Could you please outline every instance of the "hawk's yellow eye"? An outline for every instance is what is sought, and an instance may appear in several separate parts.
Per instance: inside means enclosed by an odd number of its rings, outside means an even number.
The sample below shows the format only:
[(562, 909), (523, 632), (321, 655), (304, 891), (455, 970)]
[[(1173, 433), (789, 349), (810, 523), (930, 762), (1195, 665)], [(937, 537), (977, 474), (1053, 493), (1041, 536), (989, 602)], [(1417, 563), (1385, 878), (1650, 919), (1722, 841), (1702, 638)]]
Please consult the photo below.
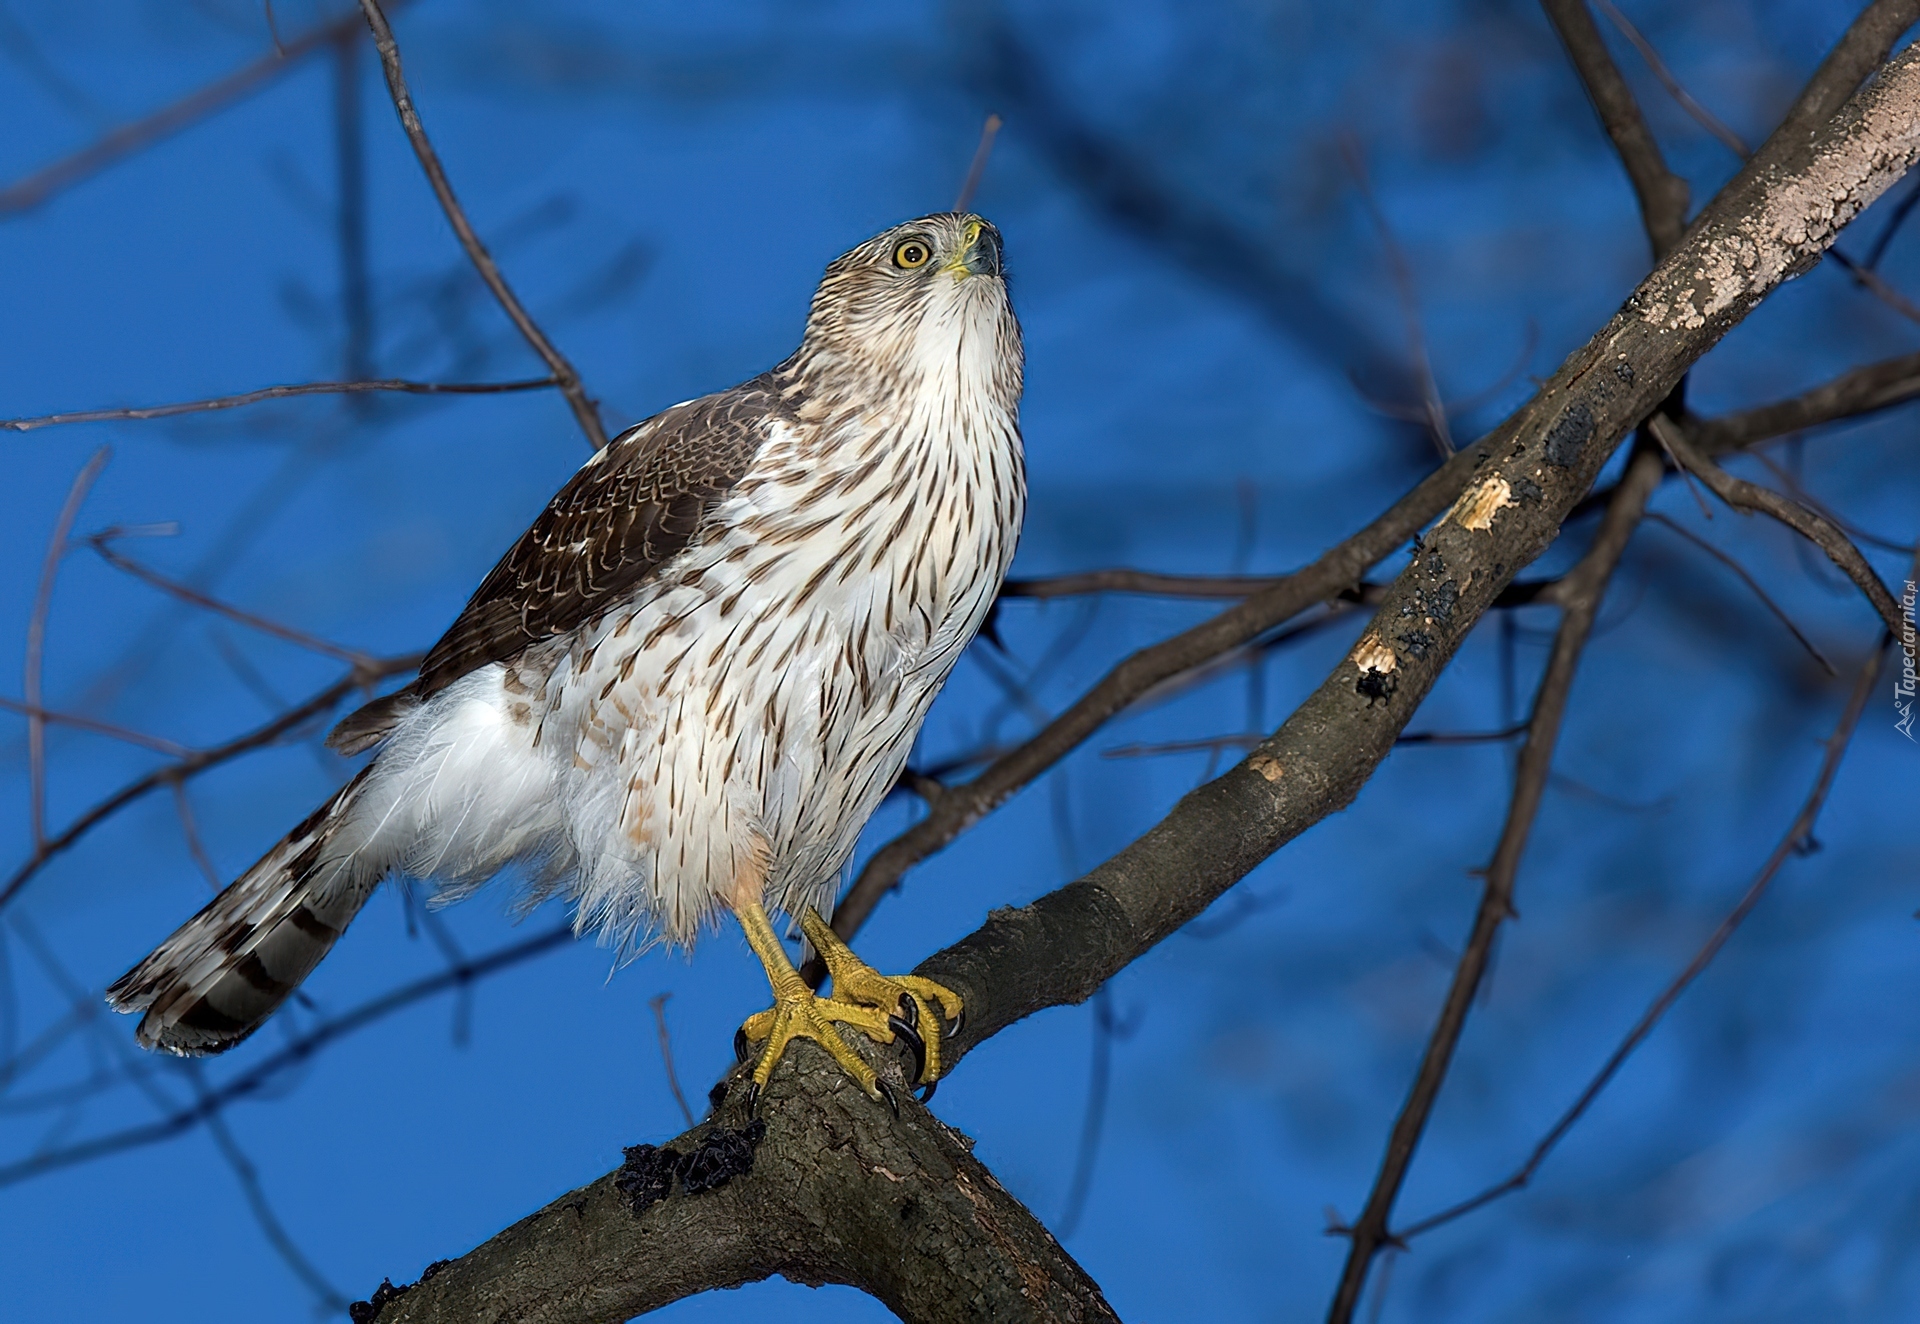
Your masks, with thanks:
[(893, 256), (894, 265), (903, 269), (913, 269), (925, 265), (931, 258), (931, 249), (925, 241), (920, 239), (907, 239), (896, 246)]

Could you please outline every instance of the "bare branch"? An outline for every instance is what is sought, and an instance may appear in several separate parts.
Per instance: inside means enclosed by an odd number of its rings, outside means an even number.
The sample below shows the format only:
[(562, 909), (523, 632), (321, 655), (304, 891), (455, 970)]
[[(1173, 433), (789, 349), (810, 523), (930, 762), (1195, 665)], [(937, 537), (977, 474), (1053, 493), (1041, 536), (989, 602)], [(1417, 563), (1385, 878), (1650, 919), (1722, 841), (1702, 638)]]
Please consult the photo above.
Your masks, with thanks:
[(423, 654), (410, 654), (373, 661), (249, 732), (220, 745), (194, 751), (119, 788), (76, 818), (65, 830), (39, 843), (31, 855), (0, 887), (0, 909), (8, 905), (49, 860), (71, 848), (95, 826), (151, 792), (270, 745), (332, 709), (350, 695), (383, 678), (416, 670)]
[(167, 739), (92, 718), (36, 706), (0, 696), (0, 708), (27, 716), (31, 721), (68, 726), (176, 757), (188, 752), (186, 747)]
[(1117, 713), (1164, 682), (1239, 647), (1303, 611), (1355, 585), (1368, 568), (1390, 554), (1459, 495), (1476, 466), (1490, 452), (1491, 437), (1459, 453), (1368, 526), (1299, 571), (1272, 581), (1269, 586), (1205, 623), (1131, 655), (1030, 740), (998, 758), (973, 781), (947, 788), (925, 819), (881, 848), (867, 863), (834, 914), (835, 931), (851, 939), (883, 894), (892, 889), (909, 867), (937, 851), (1068, 754)]
[(1594, 0), (1595, 4), (1633, 46), (1676, 103), (1705, 130), (1743, 160), (1750, 155), (1751, 150), (1738, 135), (1689, 93), (1670, 70), (1654, 47), (1631, 21), (1609, 0)]
[(1665, 471), (1661, 455), (1644, 450), (1637, 454), (1617, 488), (1595, 541), (1569, 576), (1562, 597), (1563, 613), (1520, 752), (1508, 817), (1487, 872), (1478, 914), (1409, 1095), (1392, 1128), (1382, 1165), (1362, 1213), (1349, 1230), (1350, 1249), (1329, 1315), (1329, 1324), (1348, 1324), (1359, 1301), (1375, 1254), (1397, 1240), (1390, 1231), (1392, 1210), (1452, 1060), (1502, 924), (1516, 913), (1512, 900), (1518, 869), (1545, 791), (1572, 684), (1608, 584)]
[(112, 130), (85, 148), (0, 189), (0, 215), (26, 211), (97, 172), (184, 129), (195, 122), (244, 98), (294, 67), (304, 57), (324, 47), (359, 24), (349, 16), (316, 28), (284, 44), (276, 39), (274, 52), (143, 118)]
[(37, 851), (45, 846), (45, 713), (42, 701), (42, 678), (46, 630), (57, 571), (68, 549), (72, 528), (82, 503), (110, 456), (110, 450), (104, 447), (95, 452), (75, 477), (59, 514), (44, 559), (26, 637), (27, 646), (23, 674), (23, 690), (28, 720), (31, 836)]
[(1543, 7), (1559, 35), (1633, 185), (1656, 262), (1664, 258), (1679, 241), (1685, 227), (1689, 192), (1686, 181), (1671, 171), (1632, 94), (1606, 46), (1583, 0), (1543, 0)]
[[(999, 1030), (1043, 1008), (1082, 1001), (1126, 964), (1178, 929), (1291, 838), (1350, 803), (1381, 761), (1465, 636), (1515, 574), (1549, 545), (1620, 439), (1662, 402), (1693, 362), (1789, 274), (1814, 260), (1842, 223), (1859, 212), (1920, 154), (1920, 46), (1894, 59), (1823, 131), (1786, 153), (1764, 182), (1742, 177), (1646, 280), (1616, 316), (1492, 436), (1467, 492), (1424, 536), (1418, 554), (1387, 591), (1368, 632), (1318, 689), (1243, 763), (1186, 795), (1158, 824), (1092, 872), (1021, 909), (995, 911), (978, 931), (920, 964), (916, 972), (957, 990), (969, 1008), (966, 1027), (942, 1048), (952, 1063)], [(1728, 250), (1744, 254), (1739, 286), (1702, 287), (1700, 271), (1725, 269)]]
[(965, 212), (969, 207), (977, 191), (1003, 121), (999, 115), (990, 113), (985, 119), (980, 138), (963, 184), (952, 209), (956, 212)]
[(1898, 632), (1902, 627), (1900, 607), (1863, 555), (1842, 530), (1825, 517), (1776, 492), (1731, 475), (1700, 453), (1678, 426), (1661, 414), (1650, 418), (1649, 425), (1688, 468), (1701, 478), (1726, 504), (1740, 510), (1765, 513), (1817, 545), (1859, 587), (1891, 631)]
[[(150, 1123), (124, 1128), (59, 1148), (50, 1149), (0, 1167), (0, 1187), (168, 1140), (193, 1130), (235, 1102), (255, 1095), (286, 1072), (307, 1062), (328, 1045), (413, 1004), (445, 992), (457, 990), (574, 940), (572, 924), (563, 924), (388, 991), (338, 1015), (319, 1022), (249, 1068), (209, 1088), (192, 1103)], [(89, 997), (89, 1006), (104, 1011), (104, 1003)], [(5, 1066), (0, 1066), (0, 1079), (6, 1079)]]
[(1857, 368), (1801, 394), (1763, 406), (1689, 424), (1688, 432), (1701, 452), (1711, 456), (1746, 447), (1768, 439), (1894, 407), (1920, 397), (1920, 353), (1913, 353)]
[(90, 536), (86, 541), (108, 564), (177, 599), (226, 618), (249, 628), (317, 653), (358, 666), (372, 661), (366, 653), (347, 648), (224, 602), (158, 572), (114, 550), (110, 543), (122, 535), (122, 530), (110, 528)]
[[(1234, 769), (1189, 793), (1152, 829), (1090, 873), (1023, 908), (996, 910), (976, 933), (922, 962), (917, 971), (958, 991), (969, 1015), (944, 1048), (951, 1062), (1034, 1010), (1089, 998), (1113, 973), (1180, 928), (1286, 841), (1353, 801), (1473, 627), (1515, 575), (1548, 546), (1622, 438), (1661, 403), (1696, 359), (1920, 155), (1920, 49), (1901, 55), (1828, 127), (1765, 183), (1736, 181), (1731, 201), (1676, 248), (1617, 315), (1484, 444), (1462, 454), (1458, 501), (1426, 534), (1357, 646), (1277, 731)], [(1108, 1318), (1098, 1291), (937, 1122), (904, 1098), (898, 1120), (866, 1099), (834, 1063), (802, 1046), (761, 1096), (767, 1129), (754, 1135), (740, 1090), (730, 1090), (714, 1117), (677, 1143), (731, 1153), (725, 1184), (693, 1190), (649, 1146), (623, 1171), (570, 1194), (399, 1296), (386, 1292), (385, 1321), (622, 1318), (693, 1292), (779, 1273), (803, 1282), (851, 1282), (916, 1322), (998, 1311), (1005, 1319)], [(886, 1051), (858, 1044), (903, 1082), (904, 1047)], [(1306, 594), (1304, 571), (1281, 589), (1318, 602), (1331, 588)], [(1239, 629), (1261, 596), (1224, 614)], [(1731, 269), (1713, 285), (1701, 285), (1701, 271)]]
[(385, 392), (434, 395), (492, 394), (542, 389), (560, 384), (558, 377), (547, 377), (500, 382), (458, 383), (430, 383), (396, 379), (364, 380), (278, 385), (230, 395), (157, 406), (88, 410), (0, 421), (0, 430), (25, 432), (58, 425), (125, 420), (145, 420), (236, 408), (268, 400), (318, 394), (344, 394)]
[(668, 1085), (688, 1127), (692, 1128), (695, 1124), (693, 1113), (677, 1079), (670, 1037), (665, 1016), (665, 1005), (672, 995), (668, 992), (663, 992), (649, 999), (649, 1006), (654, 1016), (658, 1040)]
[[(968, 1324), (985, 1318), (1016, 1324), (1099, 1324), (1117, 1319), (1096, 1285), (1029, 1212), (971, 1154), (971, 1142), (905, 1097), (897, 1118), (859, 1093), (839, 1067), (808, 1046), (797, 1049), (770, 1085), (752, 1122), (737, 1088), (717, 1115), (667, 1145), (630, 1147), (627, 1165), (551, 1203), (408, 1289), (383, 1292), (377, 1324), (573, 1324), (586, 1320), (623, 1320), (712, 1287), (733, 1286), (778, 1274), (805, 1284), (842, 1283), (859, 1288), (914, 1324)], [(703, 1170), (697, 1181), (675, 1175), (696, 1155)]]
[(1652, 513), (1647, 519), (1668, 529), (1710, 555), (1735, 573), (1748, 588), (1785, 627), (1815, 661), (1832, 677), (1838, 674), (1830, 662), (1753, 576), (1733, 557), (1677, 522), (1659, 513)]
[(1757, 903), (1788, 858), (1804, 849), (1811, 836), (1841, 759), (1855, 731), (1878, 674), (1885, 651), (1884, 639), (1869, 655), (1836, 728), (1826, 741), (1824, 758), (1812, 791), (1778, 845), (1739, 901), (1688, 964), (1647, 1009), (1575, 1101), (1534, 1148), (1526, 1161), (1511, 1176), (1474, 1196), (1401, 1230), (1402, 1238), (1415, 1236), (1458, 1218), (1528, 1184), (1546, 1158), (1584, 1114), (1688, 986), (1703, 972)]
[(548, 367), (568, 401), (584, 434), (596, 449), (606, 446), (607, 438), (597, 409), (570, 362), (557, 350), (522, 306), (462, 209), (420, 119), (404, 78), (397, 43), (378, 0), (360, 0), (361, 9), (373, 34), (391, 95), (402, 126), (442, 209), (471, 262), (517, 329)]

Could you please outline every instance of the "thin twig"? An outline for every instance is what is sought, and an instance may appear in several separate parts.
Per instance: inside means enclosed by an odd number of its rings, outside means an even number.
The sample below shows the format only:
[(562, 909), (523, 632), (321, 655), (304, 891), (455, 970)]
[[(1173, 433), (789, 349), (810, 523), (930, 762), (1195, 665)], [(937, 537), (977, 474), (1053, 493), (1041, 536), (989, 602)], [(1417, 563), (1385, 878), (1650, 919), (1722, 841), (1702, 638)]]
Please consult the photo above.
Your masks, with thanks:
[[(301, 1250), (275, 1212), (268, 1200), (255, 1165), (239, 1146), (217, 1109), (205, 1114), (205, 1124), (224, 1160), (235, 1175), (250, 1211), (275, 1252), (308, 1289), (324, 1311), (336, 1315), (345, 1313), (349, 1303), (347, 1297), (336, 1289)], [(183, 1065), (199, 1096), (206, 1098), (206, 1089), (199, 1075), (199, 1063), (189, 1059)]]
[(29, 1178), (171, 1139), (191, 1130), (236, 1101), (255, 1095), (283, 1073), (307, 1062), (329, 1044), (424, 999), (469, 984), (565, 944), (574, 937), (571, 923), (565, 923), (524, 940), (483, 954), (463, 964), (405, 984), (313, 1026), (255, 1065), (215, 1086), (191, 1104), (151, 1123), (128, 1127), (67, 1146), (48, 1150), (0, 1167), (0, 1187), (16, 1184)]
[(1667, 528), (1713, 557), (1734, 572), (1750, 590), (1784, 626), (1829, 676), (1838, 676), (1835, 668), (1776, 601), (1771, 598), (1755, 578), (1733, 557), (1665, 515), (1655, 512), (1646, 518)]
[(1635, 48), (1651, 71), (1681, 108), (1710, 134), (1745, 161), (1752, 151), (1739, 136), (1689, 93), (1673, 74), (1653, 46), (1630, 20), (1609, 0), (1593, 0), (1596, 6)]
[(263, 0), (264, 14), (269, 33), (276, 55), (282, 59), (286, 58), (288, 53), (280, 35), (273, 7), (272, 0)]
[(167, 739), (92, 718), (33, 705), (0, 696), (0, 708), (27, 716), (30, 721), (54, 725), (69, 726), (174, 757), (180, 757), (190, 752), (187, 747)]
[(1681, 462), (1695, 473), (1728, 505), (1740, 510), (1765, 513), (1819, 546), (1863, 593), (1893, 633), (1903, 629), (1900, 608), (1864, 556), (1840, 528), (1820, 514), (1769, 489), (1734, 477), (1705, 457), (1686, 437), (1684, 431), (1661, 413), (1649, 418), (1649, 425)]
[(1424, 422), (1443, 460), (1455, 452), (1447, 411), (1433, 371), (1411, 267), (1371, 189), (1365, 161), (1356, 140), (1350, 135), (1342, 135), (1341, 150), (1354, 179), (1364, 207), (1377, 230), (1405, 324), (1409, 354), (1413, 363), (1415, 383), (1421, 395)]
[(694, 1115), (677, 1079), (670, 1037), (665, 1015), (665, 1005), (672, 996), (671, 992), (661, 992), (648, 1000), (655, 1020), (658, 1041), (664, 1065), (667, 1083), (688, 1127), (695, 1125)]
[[(1101, 757), (1108, 759), (1134, 758), (1197, 752), (1217, 753), (1234, 749), (1245, 750), (1254, 748), (1267, 739), (1266, 733), (1249, 732), (1233, 735), (1154, 743), (1139, 743), (1117, 746), (1101, 751)], [(1526, 729), (1524, 723), (1494, 730), (1479, 732), (1448, 732), (1440, 731), (1406, 732), (1396, 737), (1396, 745), (1460, 745), (1497, 743), (1512, 739)]]
[(1916, 181), (1915, 186), (1909, 189), (1906, 196), (1896, 205), (1869, 250), (1868, 255), (1862, 264), (1869, 271), (1876, 269), (1891, 242), (1917, 204), (1920, 204), (1920, 181)]
[[(1711, 508), (1693, 475), (1672, 450), (1666, 439), (1664, 431), (1647, 427), (1646, 431), (1661, 447), (1663, 452), (1675, 471), (1679, 473), (1688, 492), (1692, 496), (1704, 519), (1711, 521), (1713, 517)], [(1674, 409), (1679, 412), (1677, 404)]]
[(1687, 965), (1642, 1014), (1599, 1071), (1535, 1147), (1525, 1162), (1509, 1177), (1474, 1196), (1404, 1228), (1399, 1235), (1407, 1239), (1454, 1220), (1528, 1184), (1546, 1158), (1584, 1114), (1688, 986), (1704, 971), (1760, 899), (1781, 867), (1808, 843), (1840, 763), (1869, 698), (1885, 652), (1884, 640), (1871, 651), (1836, 728), (1825, 743), (1825, 754), (1814, 787), (1783, 838), (1737, 903)]
[(1283, 577), (1268, 575), (1188, 575), (1166, 574), (1123, 567), (1113, 567), (1046, 577), (1010, 579), (1003, 584), (1000, 595), (1005, 598), (1047, 599), (1107, 592), (1206, 599), (1243, 599), (1276, 585)]
[(955, 213), (967, 211), (978, 189), (999, 131), (1003, 122), (999, 114), (989, 113), (985, 119), (980, 138), (962, 186), (952, 209)]
[(1912, 321), (1920, 322), (1920, 307), (1888, 283), (1876, 272), (1852, 259), (1836, 246), (1829, 249), (1827, 256), (1849, 273), (1854, 282), (1869, 292), (1890, 308)]
[(1799, 478), (1773, 457), (1763, 452), (1754, 452), (1754, 459), (1776, 476), (1786, 488), (1789, 495), (1832, 521), (1852, 538), (1867, 545), (1909, 556), (1914, 553), (1915, 547), (1865, 530), (1840, 515), (1811, 492)]
[(39, 843), (26, 861), (0, 887), (0, 909), (8, 905), (49, 860), (74, 846), (93, 827), (144, 796), (179, 779), (190, 778), (251, 751), (266, 747), (336, 706), (348, 696), (381, 679), (417, 669), (422, 655), (411, 654), (377, 660), (352, 672), (301, 703), (248, 732), (225, 743), (192, 752), (122, 786), (76, 818), (65, 830)]
[(230, 395), (156, 406), (87, 410), (24, 418), (0, 420), (0, 430), (23, 432), (59, 425), (124, 420), (145, 420), (236, 408), (268, 400), (318, 394), (386, 392), (433, 395), (491, 394), (535, 390), (560, 385), (559, 379), (553, 376), (500, 382), (438, 383), (393, 379), (326, 382), (278, 385)]
[(1168, 681), (1235, 650), (1300, 613), (1353, 587), (1367, 568), (1388, 556), (1457, 497), (1489, 443), (1485, 439), (1463, 450), (1367, 526), (1317, 559), (1208, 621), (1129, 656), (1030, 739), (1000, 757), (969, 783), (949, 787), (921, 822), (878, 849), (835, 910), (834, 926), (843, 938), (851, 938), (875, 906), (912, 865), (939, 850), (1094, 734), (1107, 720)]
[(471, 262), (517, 329), (548, 367), (568, 401), (584, 434), (597, 450), (608, 442), (597, 408), (570, 362), (557, 350), (520, 303), (459, 204), (439, 158), (428, 137), (404, 79), (397, 42), (377, 0), (360, 0), (360, 7), (373, 34), (391, 96), (405, 133), (442, 209)]
[(1056, 1234), (1063, 1241), (1072, 1236), (1079, 1224), (1089, 1194), (1100, 1142), (1111, 1082), (1112, 1049), (1115, 1039), (1129, 1037), (1134, 1027), (1130, 1024), (1123, 1026), (1116, 1020), (1109, 985), (1103, 985), (1093, 996), (1093, 1037), (1087, 1101), (1084, 1112), (1074, 1171)]
[(337, 39), (339, 33), (359, 26), (351, 15), (312, 30), (287, 43), (275, 43), (275, 51), (143, 118), (112, 130), (83, 149), (46, 166), (0, 190), (0, 214), (20, 212), (36, 207), (57, 193), (119, 161), (170, 136), (206, 116), (264, 87), (268, 81), (294, 68), (301, 59)]
[(172, 787), (176, 813), (190, 854), (211, 888), (216, 894), (224, 888), (225, 882), (206, 850), (198, 830), (197, 820), (192, 808), (189, 791), (185, 780), (176, 780)]
[(1800, 394), (1762, 406), (1705, 420), (1689, 421), (1688, 431), (1701, 451), (1711, 456), (1747, 447), (1761, 441), (1887, 409), (1920, 398), (1920, 353), (1911, 353), (1857, 368)]
[(1632, 183), (1656, 263), (1672, 250), (1684, 232), (1688, 198), (1688, 184), (1668, 167), (1638, 105), (1611, 56), (1583, 0), (1542, 0), (1544, 10), (1558, 33)]
[(1568, 577), (1569, 585), (1562, 598), (1563, 614), (1546, 671), (1539, 686), (1519, 758), (1508, 816), (1489, 868), (1474, 925), (1407, 1099), (1393, 1125), (1380, 1170), (1361, 1214), (1345, 1232), (1351, 1240), (1347, 1259), (1329, 1314), (1329, 1324), (1350, 1324), (1375, 1256), (1383, 1248), (1401, 1244), (1391, 1229), (1392, 1210), (1450, 1066), (1476, 994), (1484, 979), (1501, 925), (1515, 914), (1512, 899), (1518, 868), (1543, 797), (1574, 677), (1607, 587), (1650, 498), (1665, 473), (1661, 455), (1642, 449), (1632, 460), (1591, 547)]
[[(373, 356), (375, 341), (374, 318), (368, 257), (367, 188), (360, 66), (361, 32), (357, 26), (344, 30), (335, 43), (332, 61), (333, 122), (336, 174), (335, 240), (339, 256), (339, 290), (344, 331), (343, 375), (352, 382), (376, 377)], [(368, 402), (357, 398), (350, 403), (363, 406)]]
[(160, 573), (114, 550), (110, 543), (125, 533), (119, 528), (110, 528), (90, 536), (86, 541), (108, 564), (175, 598), (214, 613), (252, 629), (317, 653), (358, 666), (372, 660), (364, 652), (344, 647), (214, 598)]
[(61, 509), (44, 558), (26, 636), (26, 655), (23, 671), (23, 691), (28, 718), (31, 835), (36, 851), (45, 845), (45, 719), (42, 690), (45, 637), (57, 570), (67, 551), (73, 525), (82, 503), (110, 456), (110, 450), (103, 446), (90, 458), (75, 477)]

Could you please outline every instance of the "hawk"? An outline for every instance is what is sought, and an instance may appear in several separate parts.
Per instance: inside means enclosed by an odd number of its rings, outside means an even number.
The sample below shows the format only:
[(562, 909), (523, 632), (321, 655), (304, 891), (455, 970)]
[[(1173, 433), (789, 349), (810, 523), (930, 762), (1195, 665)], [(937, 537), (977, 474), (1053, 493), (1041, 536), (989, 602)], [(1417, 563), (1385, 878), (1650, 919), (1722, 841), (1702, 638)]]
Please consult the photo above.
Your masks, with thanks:
[[(378, 749), (371, 762), (107, 992), (116, 1010), (142, 1013), (139, 1042), (179, 1054), (217, 1054), (252, 1034), (325, 955), (382, 880), (398, 873), (429, 881), (450, 900), (517, 863), (530, 881), (529, 904), (556, 893), (574, 902), (576, 933), (595, 928), (626, 957), (653, 940), (689, 947), (702, 929), (730, 910), (766, 969), (774, 1006), (746, 1021), (736, 1044), (764, 1042), (752, 1079), (757, 1093), (793, 1038), (815, 1040), (875, 1099), (884, 1088), (836, 1027), (915, 1043), (920, 1086), (939, 1080), (941, 1032), (962, 1013), (960, 997), (927, 979), (882, 976), (860, 961), (823, 921), (862, 826), (896, 780), (933, 699), (986, 617), (1013, 555), (1024, 512), (1021, 333), (1009, 303), (999, 231), (977, 215), (943, 212), (891, 228), (831, 262), (816, 291), (799, 349), (774, 369), (729, 390), (674, 406), (624, 432), (580, 467), (481, 584), (409, 685), (346, 716), (328, 739), (343, 754)], [(786, 956), (768, 912), (794, 917), (829, 967), (832, 997), (816, 997)]]

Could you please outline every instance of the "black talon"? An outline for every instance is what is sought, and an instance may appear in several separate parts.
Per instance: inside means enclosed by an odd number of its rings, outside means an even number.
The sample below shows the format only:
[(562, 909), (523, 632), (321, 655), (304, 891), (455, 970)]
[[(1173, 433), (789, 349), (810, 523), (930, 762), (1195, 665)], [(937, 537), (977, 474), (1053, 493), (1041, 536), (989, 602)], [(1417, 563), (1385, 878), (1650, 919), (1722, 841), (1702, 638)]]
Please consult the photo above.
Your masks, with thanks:
[(918, 1091), (916, 1096), (923, 1105), (929, 1102), (934, 1096), (938, 1086), (938, 1078), (928, 1082)]
[(965, 1010), (963, 1006), (949, 1025), (946, 1032), (947, 1036), (951, 1038), (959, 1035), (965, 1023)]
[(743, 1026), (736, 1030), (733, 1043), (733, 1048), (737, 1063), (744, 1065), (749, 1060), (750, 1052), (750, 1043)]
[(746, 1097), (746, 1110), (749, 1120), (757, 1116), (757, 1106), (760, 1095), (760, 1087), (758, 1083), (749, 1081)]
[(896, 1038), (905, 1040), (914, 1051), (916, 1062), (915, 1081), (925, 1076), (927, 1056), (925, 1042), (912, 1024), (898, 1016), (889, 1015), (888, 1023)]
[(875, 1084), (896, 1119), (899, 1117), (899, 1106), (897, 1098), (891, 1086), (884, 1080), (876, 1079)]
[(899, 1014), (906, 1022), (908, 1026), (917, 1030), (919, 1015), (917, 999), (910, 994), (903, 993), (899, 1000)]

